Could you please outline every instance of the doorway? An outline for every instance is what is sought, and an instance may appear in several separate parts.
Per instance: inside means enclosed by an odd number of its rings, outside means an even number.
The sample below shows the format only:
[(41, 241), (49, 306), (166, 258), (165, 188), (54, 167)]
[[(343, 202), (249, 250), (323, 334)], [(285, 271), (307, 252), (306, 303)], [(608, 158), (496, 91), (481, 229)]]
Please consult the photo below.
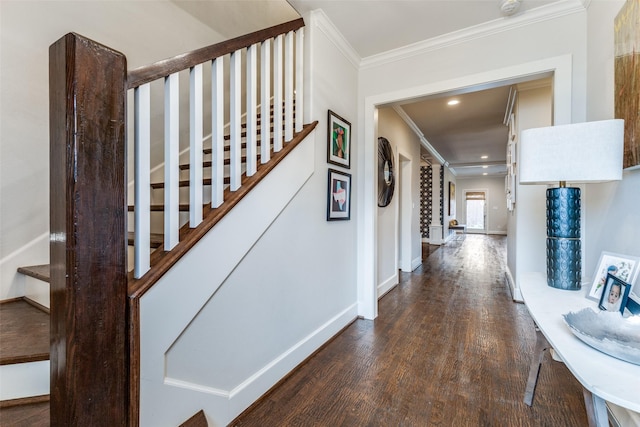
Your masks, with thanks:
[(464, 198), (465, 202), (466, 222), (466, 231), (470, 233), (481, 233), (486, 234), (487, 230), (487, 190), (465, 190), (465, 194)]
[(377, 196), (376, 182), (373, 178), (377, 162), (377, 145), (370, 142), (377, 140), (376, 130), (378, 117), (377, 107), (416, 97), (451, 92), (461, 93), (476, 88), (519, 83), (553, 75), (553, 120), (556, 125), (570, 123), (572, 118), (572, 58), (570, 54), (508, 66), (474, 74), (470, 74), (463, 77), (389, 90), (378, 90), (374, 93), (361, 95), (364, 99), (362, 113), (364, 119), (360, 123), (360, 137), (357, 142), (362, 167), (358, 168), (357, 193), (359, 208), (357, 212), (358, 228), (357, 250), (358, 314), (367, 319), (375, 319), (378, 314), (377, 269), (377, 250), (378, 242), (376, 230)]
[(413, 270), (412, 261), (412, 237), (411, 233), (412, 217), (414, 206), (411, 197), (411, 173), (412, 167), (410, 158), (402, 153), (399, 153), (398, 158), (399, 195), (398, 212), (398, 263), (399, 269), (405, 272), (410, 272)]

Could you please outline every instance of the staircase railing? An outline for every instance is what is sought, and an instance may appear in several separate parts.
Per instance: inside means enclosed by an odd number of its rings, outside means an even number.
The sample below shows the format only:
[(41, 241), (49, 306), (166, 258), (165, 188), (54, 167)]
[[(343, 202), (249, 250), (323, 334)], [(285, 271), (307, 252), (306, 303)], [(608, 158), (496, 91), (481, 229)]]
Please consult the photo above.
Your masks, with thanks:
[[(230, 191), (236, 191), (240, 187), (242, 174), (252, 176), (256, 173), (258, 157), (262, 163), (268, 163), (271, 154), (269, 118), (273, 107), (273, 152), (281, 151), (284, 141), (293, 140), (293, 133), (302, 131), (303, 59), (302, 47), (303, 19), (290, 22), (198, 50), (131, 71), (127, 79), (127, 89), (134, 89), (135, 133), (135, 161), (134, 278), (140, 278), (150, 269), (151, 205), (150, 201), (151, 85), (156, 80), (164, 80), (164, 250), (169, 252), (178, 244), (180, 223), (179, 176), (180, 99), (179, 72), (189, 70), (189, 216), (189, 226), (194, 229), (202, 222), (203, 202), (203, 65), (210, 62), (211, 68), (209, 101), (211, 106), (211, 179), (210, 204), (213, 209), (218, 207), (224, 202), (225, 125), (224, 94), (229, 93), (230, 143), (227, 148), (230, 154), (228, 159)], [(246, 82), (244, 86), (246, 99), (246, 111), (242, 111), (242, 55), (246, 55)], [(224, 60), (227, 55), (229, 63), (229, 88), (224, 88)], [(242, 130), (243, 115), (246, 115), (246, 149), (243, 157)], [(258, 127), (260, 128), (260, 155), (258, 156)], [(294, 123), (294, 93), (297, 109)], [(260, 69), (258, 73), (258, 50), (260, 54)], [(261, 117), (263, 126), (258, 126)], [(273, 85), (271, 73), (273, 65)], [(258, 86), (261, 90), (258, 99)], [(294, 55), (294, 37), (296, 51)], [(294, 75), (294, 58), (296, 62)], [(260, 115), (257, 110), (260, 104)]]
[[(51, 239), (51, 425), (138, 425), (138, 354), (137, 299), (162, 273), (149, 268), (169, 253), (188, 251), (180, 236), (190, 235), (191, 242), (214, 224), (233, 204), (261, 178), (283, 155), (284, 142), (300, 140), (316, 125), (303, 126), (303, 20), (289, 22), (128, 72), (123, 54), (70, 32), (50, 47)], [(152, 135), (158, 125), (154, 122), (159, 109), (151, 104), (154, 81), (164, 82), (164, 153), (164, 182), (151, 184)], [(188, 181), (180, 181), (180, 103), (179, 72), (189, 72), (189, 146)], [(134, 206), (127, 208), (126, 121), (127, 90), (134, 91)], [(163, 210), (164, 245), (151, 256), (153, 230), (152, 211)], [(127, 215), (132, 209), (134, 217), (134, 271), (127, 273)], [(203, 137), (204, 112), (208, 101), (211, 111), (211, 136)], [(152, 204), (152, 188), (164, 188), (164, 205), (160, 208)], [(189, 186), (188, 206), (180, 205), (180, 186)], [(224, 62), (229, 62), (229, 88), (224, 88)], [(246, 58), (246, 84), (242, 83), (242, 56)], [(226, 121), (224, 93), (229, 93), (229, 113)], [(166, 270), (180, 255), (174, 254), (163, 266)], [(229, 123), (229, 145), (225, 144), (225, 122)], [(180, 218), (181, 209), (189, 212), (188, 221)], [(211, 178), (205, 178), (204, 166), (210, 166)], [(211, 69), (210, 78), (204, 78), (203, 69)], [(203, 95), (206, 85), (212, 86), (208, 95)], [(203, 156), (211, 153), (211, 160), (205, 162)], [(211, 185), (211, 192), (205, 192), (205, 185)]]

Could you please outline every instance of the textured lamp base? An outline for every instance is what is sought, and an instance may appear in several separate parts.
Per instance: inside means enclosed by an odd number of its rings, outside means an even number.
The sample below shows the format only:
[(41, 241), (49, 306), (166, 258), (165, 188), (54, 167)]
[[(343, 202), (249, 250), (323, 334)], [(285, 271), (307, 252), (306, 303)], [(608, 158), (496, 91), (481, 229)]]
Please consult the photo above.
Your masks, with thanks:
[(581, 290), (581, 253), (580, 230), (580, 188), (557, 188), (547, 189), (547, 245), (546, 249), (547, 261), (547, 282), (550, 287), (568, 290)]
[(561, 238), (547, 237), (547, 282), (549, 286), (556, 288), (567, 290), (581, 290), (581, 243), (579, 239)]

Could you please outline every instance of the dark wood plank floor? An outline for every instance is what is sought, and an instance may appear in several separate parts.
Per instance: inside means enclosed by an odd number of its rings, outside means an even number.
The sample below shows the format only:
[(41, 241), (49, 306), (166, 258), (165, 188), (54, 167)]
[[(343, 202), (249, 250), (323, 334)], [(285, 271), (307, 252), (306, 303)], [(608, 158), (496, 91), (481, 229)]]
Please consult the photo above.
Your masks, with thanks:
[(586, 426), (587, 422), (581, 387), (565, 366), (546, 357), (541, 371), (533, 407), (523, 404), (524, 390), (535, 341), (533, 325), (524, 305), (512, 302), (510, 292), (504, 283), (505, 237), (466, 235), (463, 239), (451, 242), (430, 254), (414, 273), (401, 273), (401, 284), (380, 300), (378, 317), (375, 321), (357, 320), (262, 399), (231, 424), (238, 426)]
[(49, 328), (50, 319), (49, 314), (35, 307), (21, 298), (0, 303), (0, 365), (49, 360), (50, 347)]

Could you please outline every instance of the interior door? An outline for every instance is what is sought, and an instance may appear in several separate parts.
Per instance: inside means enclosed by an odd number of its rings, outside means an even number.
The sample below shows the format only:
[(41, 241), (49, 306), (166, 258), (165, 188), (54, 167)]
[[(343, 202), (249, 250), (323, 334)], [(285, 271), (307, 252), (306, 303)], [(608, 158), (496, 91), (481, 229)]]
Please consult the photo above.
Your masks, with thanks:
[(474, 191), (466, 190), (465, 195), (466, 227), (466, 231), (472, 233), (486, 233), (487, 229), (486, 223), (487, 221), (487, 196), (485, 190), (472, 190)]

